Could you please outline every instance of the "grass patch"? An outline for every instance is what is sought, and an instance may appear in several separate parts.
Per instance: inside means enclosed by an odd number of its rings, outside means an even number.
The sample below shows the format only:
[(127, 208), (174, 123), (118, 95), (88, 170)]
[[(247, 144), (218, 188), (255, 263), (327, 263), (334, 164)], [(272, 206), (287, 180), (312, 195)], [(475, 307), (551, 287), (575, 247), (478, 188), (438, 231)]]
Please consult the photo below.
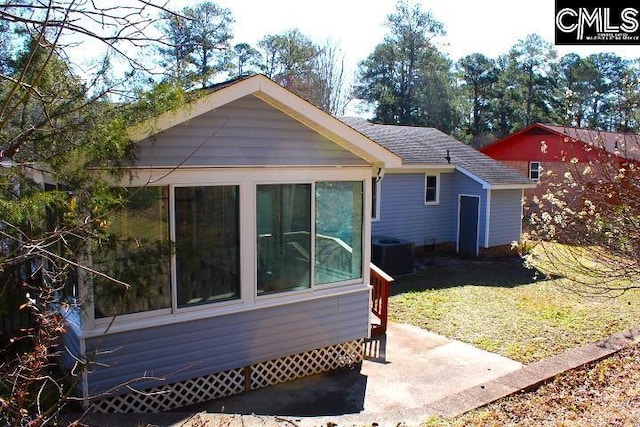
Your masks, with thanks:
[(558, 354), (566, 350), (595, 341), (638, 325), (640, 317), (640, 291), (632, 290), (620, 296), (607, 298), (582, 295), (571, 291), (563, 279), (543, 280), (537, 276), (535, 270), (525, 268), (521, 260), (515, 258), (496, 261), (484, 261), (435, 258), (415, 275), (395, 279), (389, 305), (390, 320), (412, 324), (442, 335), (460, 340), (527, 364)]
[(546, 242), (540, 242), (530, 250), (527, 256), (527, 261), (549, 277), (562, 277), (566, 279), (565, 285), (580, 293), (605, 296), (623, 294), (627, 289), (637, 287), (640, 280), (640, 272), (635, 260), (610, 253), (606, 249), (595, 246), (582, 247)]

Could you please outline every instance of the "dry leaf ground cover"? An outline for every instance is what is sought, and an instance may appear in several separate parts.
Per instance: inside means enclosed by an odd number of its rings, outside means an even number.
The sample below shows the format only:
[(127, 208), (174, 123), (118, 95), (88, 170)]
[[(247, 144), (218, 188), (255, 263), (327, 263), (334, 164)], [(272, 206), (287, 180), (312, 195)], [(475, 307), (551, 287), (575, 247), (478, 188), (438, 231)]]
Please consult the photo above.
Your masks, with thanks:
[(555, 426), (572, 427), (595, 426), (612, 426), (637, 427), (640, 423), (640, 346), (637, 345), (621, 351), (615, 355), (596, 363), (564, 373), (551, 382), (542, 386), (535, 390), (506, 398), (452, 420), (433, 417), (424, 422), (424, 427), (465, 426)]

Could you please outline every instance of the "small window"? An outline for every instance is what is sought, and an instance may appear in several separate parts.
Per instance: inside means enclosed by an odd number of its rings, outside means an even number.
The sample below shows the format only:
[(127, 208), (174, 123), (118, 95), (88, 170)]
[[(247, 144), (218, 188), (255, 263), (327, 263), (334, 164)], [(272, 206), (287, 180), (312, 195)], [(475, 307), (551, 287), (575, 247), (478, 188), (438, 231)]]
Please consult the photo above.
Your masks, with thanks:
[(540, 179), (540, 175), (541, 167), (540, 162), (530, 162), (529, 165), (529, 178), (534, 180), (538, 180)]
[(425, 204), (434, 204), (438, 203), (438, 175), (427, 175), (425, 179)]

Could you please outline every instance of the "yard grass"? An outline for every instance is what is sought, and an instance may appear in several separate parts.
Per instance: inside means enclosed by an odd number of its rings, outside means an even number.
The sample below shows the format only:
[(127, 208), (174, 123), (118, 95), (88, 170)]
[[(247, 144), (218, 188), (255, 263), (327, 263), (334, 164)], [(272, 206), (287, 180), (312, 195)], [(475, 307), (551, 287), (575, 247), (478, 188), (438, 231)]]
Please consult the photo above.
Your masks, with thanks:
[(535, 270), (525, 268), (519, 258), (496, 260), (460, 260), (453, 258), (428, 258), (415, 275), (397, 278), (392, 285), (392, 296), (389, 303), (389, 314), (392, 321), (412, 324), (436, 333), (465, 342), (527, 364), (559, 354), (566, 350), (598, 340), (608, 335), (640, 325), (640, 291), (631, 290), (618, 297), (607, 298), (581, 295), (571, 291), (571, 287), (562, 279), (545, 280), (537, 275)]

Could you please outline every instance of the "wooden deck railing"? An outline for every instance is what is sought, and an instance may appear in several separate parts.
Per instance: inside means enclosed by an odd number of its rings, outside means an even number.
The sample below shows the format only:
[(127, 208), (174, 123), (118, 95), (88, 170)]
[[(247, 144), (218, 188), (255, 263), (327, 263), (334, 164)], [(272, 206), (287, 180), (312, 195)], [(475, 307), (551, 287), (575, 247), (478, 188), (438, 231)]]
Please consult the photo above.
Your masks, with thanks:
[(371, 326), (371, 335), (374, 336), (384, 335), (386, 333), (388, 320), (388, 300), (390, 292), (390, 284), (394, 279), (372, 263), (370, 265), (370, 282), (372, 286), (372, 312), (374, 316)]

